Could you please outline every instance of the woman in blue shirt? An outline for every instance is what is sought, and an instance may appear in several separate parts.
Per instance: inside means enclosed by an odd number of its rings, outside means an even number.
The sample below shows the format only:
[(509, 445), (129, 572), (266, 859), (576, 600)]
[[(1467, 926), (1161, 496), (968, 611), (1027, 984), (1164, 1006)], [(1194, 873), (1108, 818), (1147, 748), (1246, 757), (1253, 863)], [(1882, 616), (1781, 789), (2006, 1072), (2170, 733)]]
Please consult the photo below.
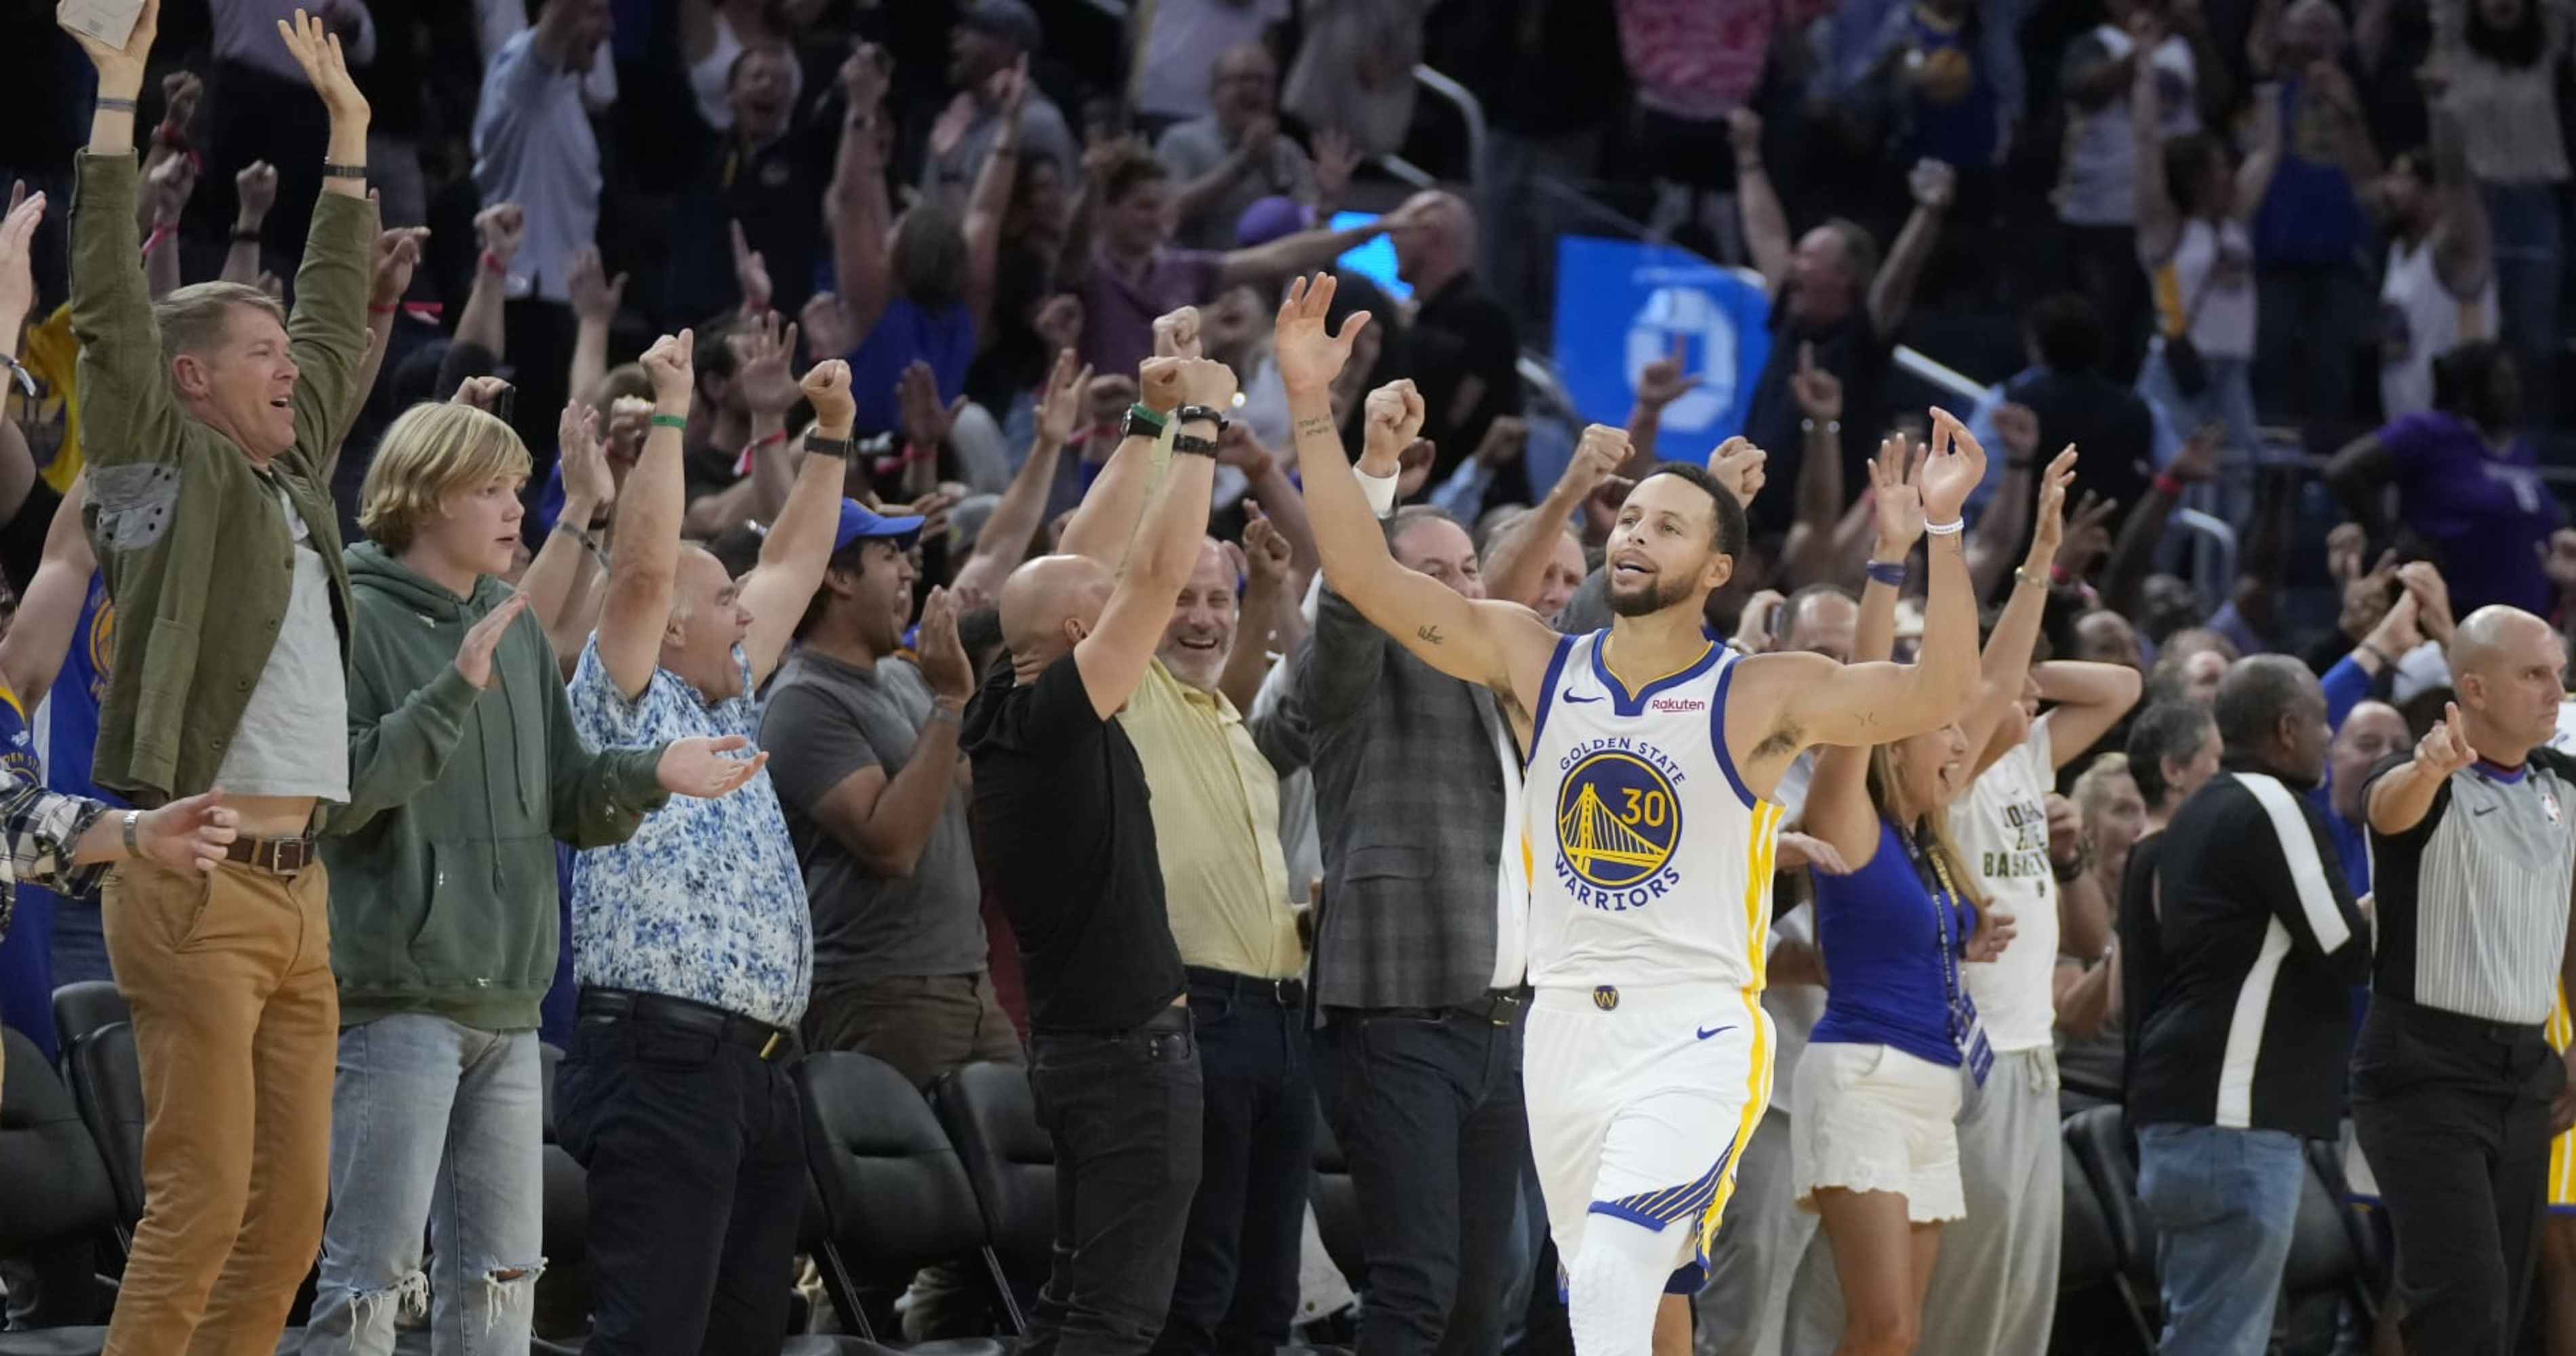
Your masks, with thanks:
[(1850, 872), (1815, 878), (1818, 940), (1830, 980), (1827, 1011), (1798, 1067), (1792, 1092), (1793, 1174), (1798, 1203), (1820, 1214), (1843, 1289), (1846, 1326), (1838, 1352), (1910, 1352), (1917, 1333), (1943, 1221), (1965, 1215), (1954, 1122), (1963, 1099), (1960, 1071), (1972, 1025), (1959, 966), (2000, 951), (1999, 925), (1980, 919), (1976, 875), (1950, 836), (1945, 808), (1971, 781), (1967, 739), (1956, 723), (1877, 748), (1826, 749), (1819, 759), (1805, 811), (1805, 831), (1835, 848)]

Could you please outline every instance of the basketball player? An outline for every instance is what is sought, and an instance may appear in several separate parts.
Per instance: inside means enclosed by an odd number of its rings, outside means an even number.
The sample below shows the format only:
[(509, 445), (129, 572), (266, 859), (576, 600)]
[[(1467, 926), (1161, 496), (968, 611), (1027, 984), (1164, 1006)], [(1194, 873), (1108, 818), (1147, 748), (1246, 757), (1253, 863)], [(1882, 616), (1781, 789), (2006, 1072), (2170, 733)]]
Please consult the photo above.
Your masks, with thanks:
[[(1842, 664), (1805, 652), (1739, 658), (1712, 641), (1701, 618), (1708, 595), (1727, 581), (1746, 534), (1742, 504), (1701, 466), (1667, 463), (1643, 478), (1624, 500), (1606, 554), (1612, 627), (1562, 639), (1526, 607), (1468, 598), (1396, 564), (1337, 438), (1329, 390), (1367, 316), (1353, 315), (1336, 335), (1324, 323), (1335, 282), (1323, 275), (1292, 286), (1276, 322), (1274, 357), (1287, 392), (1309, 512), (1330, 586), (1429, 665), (1494, 690), (1529, 758), (1520, 851), (1531, 882), (1530, 977), (1534, 988), (1524, 1065), (1532, 1146), (1566, 1280), (1579, 1356), (1646, 1356), (1667, 1286), (1696, 1290), (1740, 1150), (1768, 1104), (1771, 1030), (1759, 1006), (1778, 806), (1766, 798), (1799, 751), (1814, 744), (1875, 745), (1951, 721), (1978, 689), (1977, 622), (1962, 549), (1959, 508), (1983, 474), (1983, 452), (1945, 412), (1919, 481), (1933, 535), (1930, 600), (1919, 664)], [(1372, 404), (1371, 420), (1419, 424), (1423, 406), (1407, 388), (1401, 401)], [(1624, 460), (1625, 434), (1597, 425), (1583, 435), (1595, 451), (1606, 440)]]

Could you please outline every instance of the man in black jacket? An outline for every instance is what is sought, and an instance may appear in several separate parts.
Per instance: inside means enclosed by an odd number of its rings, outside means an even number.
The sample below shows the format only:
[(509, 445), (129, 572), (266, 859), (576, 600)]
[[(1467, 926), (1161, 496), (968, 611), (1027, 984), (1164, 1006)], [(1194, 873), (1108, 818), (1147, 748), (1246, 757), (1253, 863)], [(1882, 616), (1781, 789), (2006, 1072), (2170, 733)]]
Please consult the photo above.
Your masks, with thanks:
[(2301, 1140), (2335, 1137), (2353, 986), (2367, 974), (2370, 924), (2340, 879), (2327, 830), (2303, 792), (2320, 780), (2331, 734), (2320, 684), (2301, 664), (2287, 656), (2257, 656), (2234, 667), (2220, 685), (2214, 711), (2226, 751), (2224, 770), (2185, 802), (2164, 833), (2152, 906), (2160, 919), (2162, 981), (2144, 1011), (2128, 1106), (2140, 1132), (2140, 1200), (2160, 1233), (2159, 1267), (2168, 1315), (2162, 1350), (2181, 1356), (2259, 1351), (2267, 1342), (2306, 1174)]

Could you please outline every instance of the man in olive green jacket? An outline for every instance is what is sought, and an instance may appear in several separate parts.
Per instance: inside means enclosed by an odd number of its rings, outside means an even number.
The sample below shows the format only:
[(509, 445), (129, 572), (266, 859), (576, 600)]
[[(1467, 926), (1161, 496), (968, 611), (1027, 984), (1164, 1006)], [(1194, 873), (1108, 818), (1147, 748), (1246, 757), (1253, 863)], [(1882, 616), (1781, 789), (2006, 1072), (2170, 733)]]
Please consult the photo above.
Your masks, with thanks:
[(117, 979), (131, 1005), (145, 1098), (145, 1201), (105, 1349), (112, 1356), (254, 1356), (272, 1351), (322, 1232), (338, 1008), (328, 954), (327, 884), (309, 837), (324, 806), (349, 797), (345, 675), (351, 606), (328, 484), (318, 467), (351, 396), (366, 344), (374, 212), (364, 193), (368, 106), (319, 20), (278, 29), (330, 112), (324, 193), (312, 220), (291, 320), (258, 290), (214, 284), (177, 289), (155, 307), (138, 268), (133, 108), (157, 25), (158, 0), (147, 0), (132, 34), (119, 46), (73, 31), (99, 73), (89, 148), (78, 160), (72, 225), (72, 305), (91, 499), (89, 527), (119, 618), (97, 752), (95, 780), (148, 807), (220, 788), (240, 822), (228, 860), (206, 878), (135, 859), (119, 865), (104, 887), (104, 928)]

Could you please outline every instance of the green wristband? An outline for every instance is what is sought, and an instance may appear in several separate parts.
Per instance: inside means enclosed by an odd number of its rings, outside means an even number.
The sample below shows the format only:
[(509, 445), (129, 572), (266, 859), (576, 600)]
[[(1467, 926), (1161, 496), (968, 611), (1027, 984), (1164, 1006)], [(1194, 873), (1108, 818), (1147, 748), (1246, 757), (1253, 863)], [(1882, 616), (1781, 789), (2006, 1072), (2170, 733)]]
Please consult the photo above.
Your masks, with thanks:
[(683, 416), (664, 413), (655, 413), (650, 417), (649, 426), (655, 428), (686, 429), (687, 419)]
[(1131, 406), (1130, 415), (1139, 421), (1150, 424), (1159, 432), (1167, 424), (1167, 417), (1139, 401)]

